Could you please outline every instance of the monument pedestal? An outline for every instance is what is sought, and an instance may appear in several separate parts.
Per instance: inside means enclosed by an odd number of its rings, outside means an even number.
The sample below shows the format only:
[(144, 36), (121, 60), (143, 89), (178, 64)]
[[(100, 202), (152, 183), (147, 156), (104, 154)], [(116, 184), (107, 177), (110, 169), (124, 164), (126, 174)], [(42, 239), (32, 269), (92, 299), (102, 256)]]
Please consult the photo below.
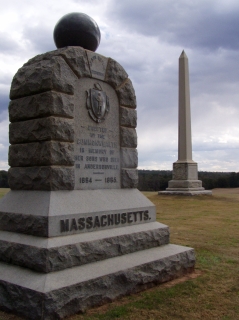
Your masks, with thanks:
[(193, 271), (195, 262), (194, 250), (190, 248), (169, 244), (169, 228), (161, 223), (156, 222), (155, 206), (136, 189), (118, 190), (47, 191), (11, 191), (0, 201), (0, 304), (1, 308), (31, 319), (60, 319), (64, 317), (113, 300), (120, 296), (140, 291), (153, 285), (165, 282)]
[(202, 186), (202, 181), (198, 179), (198, 172), (197, 163), (193, 161), (184, 162), (182, 161), (178, 161), (173, 164), (173, 180), (168, 181), (168, 187), (165, 191), (161, 191), (157, 194), (168, 195), (190, 195), (188, 196), (197, 195), (211, 195), (213, 191), (205, 190)]
[(206, 190), (203, 188), (198, 189), (192, 188), (167, 188), (166, 191), (159, 191), (158, 194), (161, 195), (183, 195), (187, 196), (202, 195), (212, 195), (212, 191), (208, 190)]
[(19, 69), (12, 82), (9, 110), (10, 119), (9, 178), (10, 191), (0, 202), (0, 308), (16, 313), (28, 319), (41, 320), (56, 320), (117, 298), (175, 278), (194, 270), (195, 257), (193, 248), (169, 245), (169, 228), (157, 222), (155, 206), (136, 189), (138, 181), (137, 162), (138, 164), (136, 126), (137, 122), (136, 99), (132, 84), (125, 70), (114, 60), (82, 48), (71, 46), (43, 54), (32, 59)]

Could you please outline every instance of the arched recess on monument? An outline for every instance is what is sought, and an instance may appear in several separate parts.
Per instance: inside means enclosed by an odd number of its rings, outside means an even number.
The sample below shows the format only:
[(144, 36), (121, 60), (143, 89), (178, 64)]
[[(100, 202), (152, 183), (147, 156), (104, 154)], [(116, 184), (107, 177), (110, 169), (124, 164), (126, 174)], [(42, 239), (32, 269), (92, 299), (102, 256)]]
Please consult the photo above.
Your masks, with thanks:
[[(132, 83), (123, 67), (114, 60), (84, 49), (80, 47), (67, 47), (39, 55), (30, 60), (19, 69), (13, 79), (10, 94), (9, 114), (11, 123), (9, 130), (9, 137), (11, 145), (9, 149), (9, 183), (12, 190), (56, 190), (91, 189), (92, 170), (97, 174), (98, 169), (104, 168), (105, 174), (92, 184), (92, 189), (103, 188), (136, 188), (138, 183), (137, 164), (138, 164), (136, 127), (137, 121), (135, 92)], [(94, 100), (97, 93), (110, 103), (105, 107), (106, 112), (94, 120)], [(81, 137), (81, 127), (88, 133)], [(88, 153), (91, 148), (92, 153)], [(102, 128), (98, 130), (94, 128)]]

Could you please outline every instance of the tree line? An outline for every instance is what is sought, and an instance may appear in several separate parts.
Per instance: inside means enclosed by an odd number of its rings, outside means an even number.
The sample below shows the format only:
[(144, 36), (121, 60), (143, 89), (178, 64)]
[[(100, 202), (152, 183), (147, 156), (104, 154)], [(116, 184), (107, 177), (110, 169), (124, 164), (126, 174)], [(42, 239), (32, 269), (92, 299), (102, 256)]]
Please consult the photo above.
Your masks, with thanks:
[(8, 175), (7, 171), (1, 170), (0, 171), (0, 188), (9, 188), (8, 179)]
[[(139, 174), (139, 180), (138, 189), (141, 191), (156, 191), (165, 190), (168, 186), (168, 181), (172, 179), (172, 170), (138, 170)], [(199, 180), (202, 180), (203, 187), (208, 190), (215, 188), (234, 188), (239, 187), (239, 172), (213, 172), (199, 171), (198, 176)], [(0, 170), (0, 188), (9, 188), (8, 179), (8, 175), (7, 171)]]
[[(141, 191), (160, 191), (165, 190), (168, 186), (168, 181), (172, 179), (172, 170), (139, 170), (139, 182), (138, 189)], [(214, 172), (198, 171), (198, 179), (202, 181), (202, 185), (205, 189), (209, 190), (215, 188), (234, 188), (239, 187), (239, 172)]]

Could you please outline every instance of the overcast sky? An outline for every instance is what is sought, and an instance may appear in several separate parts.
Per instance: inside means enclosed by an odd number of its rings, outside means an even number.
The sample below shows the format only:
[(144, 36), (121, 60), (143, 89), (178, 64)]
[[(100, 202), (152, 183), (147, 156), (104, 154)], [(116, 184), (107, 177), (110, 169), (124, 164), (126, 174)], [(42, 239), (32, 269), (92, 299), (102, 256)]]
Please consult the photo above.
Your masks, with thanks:
[(172, 163), (177, 160), (178, 74), (178, 58), (184, 49), (189, 59), (192, 129), (193, 160), (197, 162), (200, 171), (239, 171), (239, 0), (90, 0), (43, 0), (39, 1), (25, 0), (0, 1), (0, 165), (0, 169), (8, 169), (7, 159), (8, 155), (8, 114), (9, 90), (13, 76), (22, 65), (35, 55), (56, 49), (52, 35), (55, 24), (64, 15), (71, 12), (82, 12), (91, 16), (98, 24), (101, 31), (101, 43), (97, 52), (118, 61), (125, 69), (133, 83), (136, 92), (138, 116), (138, 148), (140, 169), (172, 169)]

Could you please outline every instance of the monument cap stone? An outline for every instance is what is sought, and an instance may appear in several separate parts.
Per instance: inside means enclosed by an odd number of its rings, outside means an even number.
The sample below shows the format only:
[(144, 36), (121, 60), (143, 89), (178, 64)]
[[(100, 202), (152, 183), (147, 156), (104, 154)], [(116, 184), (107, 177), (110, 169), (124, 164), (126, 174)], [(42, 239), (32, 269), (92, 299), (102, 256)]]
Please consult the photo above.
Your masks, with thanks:
[(91, 51), (96, 51), (100, 43), (101, 35), (100, 30), (96, 22), (92, 18), (87, 15), (83, 13), (74, 12), (63, 16), (57, 23), (54, 29), (53, 35), (55, 44), (57, 48), (62, 48), (68, 46), (79, 46)]

